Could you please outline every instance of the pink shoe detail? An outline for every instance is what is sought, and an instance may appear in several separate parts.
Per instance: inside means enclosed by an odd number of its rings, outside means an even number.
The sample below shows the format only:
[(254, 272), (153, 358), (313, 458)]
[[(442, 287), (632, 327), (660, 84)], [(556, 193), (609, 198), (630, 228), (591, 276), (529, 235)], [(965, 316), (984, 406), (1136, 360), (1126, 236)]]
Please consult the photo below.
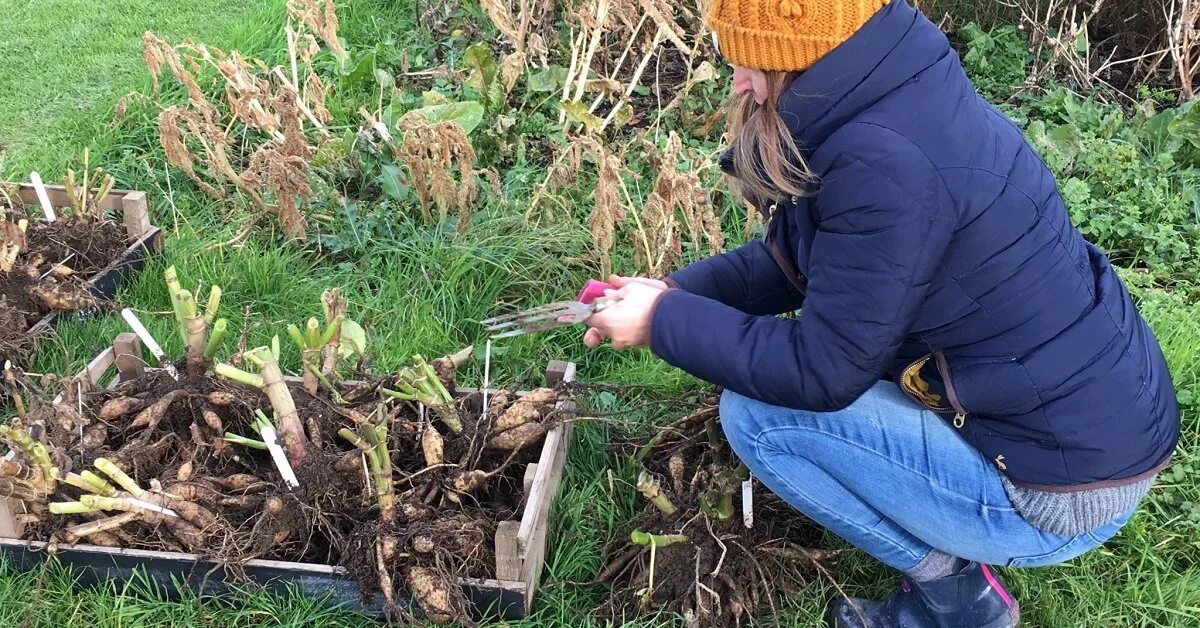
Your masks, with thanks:
[(995, 576), (987, 564), (981, 564), (980, 566), (985, 578), (989, 584), (999, 595), (1004, 603), (1009, 609), (1010, 614), (1014, 612), (1017, 608), (1011, 596)]

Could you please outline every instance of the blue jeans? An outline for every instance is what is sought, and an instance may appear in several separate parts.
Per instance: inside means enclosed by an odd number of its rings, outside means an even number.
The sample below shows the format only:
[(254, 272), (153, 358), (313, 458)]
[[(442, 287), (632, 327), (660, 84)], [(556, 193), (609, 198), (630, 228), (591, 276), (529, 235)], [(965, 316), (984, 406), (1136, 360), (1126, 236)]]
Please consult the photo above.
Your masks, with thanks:
[(773, 406), (726, 391), (721, 398), (720, 411), (723, 428), (734, 450), (756, 477), (791, 506), (884, 563), (902, 571), (912, 569), (933, 549), (976, 562), (1014, 567), (1035, 567), (1068, 561), (1106, 542), (1125, 524), (1132, 510), (1112, 523), (1080, 535), (1063, 536), (1046, 533), (1032, 526), (1015, 510), (1002, 485), (997, 469), (959, 436), (945, 420), (913, 403), (891, 382), (880, 382), (843, 411), (819, 413)]

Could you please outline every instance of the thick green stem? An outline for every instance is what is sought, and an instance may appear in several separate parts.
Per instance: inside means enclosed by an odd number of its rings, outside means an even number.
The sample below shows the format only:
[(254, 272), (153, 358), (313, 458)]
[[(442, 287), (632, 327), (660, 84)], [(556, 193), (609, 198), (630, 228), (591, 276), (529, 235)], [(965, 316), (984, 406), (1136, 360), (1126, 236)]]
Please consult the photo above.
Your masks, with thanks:
[(657, 479), (647, 471), (643, 470), (640, 474), (636, 487), (641, 494), (665, 515), (670, 516), (675, 514), (678, 509), (663, 492)]
[(632, 543), (645, 547), (650, 547), (659, 548), (681, 543), (687, 542), (688, 539), (686, 535), (679, 534), (665, 535), (658, 535), (636, 530), (630, 533), (630, 539)]
[(118, 490), (102, 478), (96, 474), (89, 470), (84, 470), (80, 472), (80, 477), (92, 486), (92, 492), (106, 496), (115, 496)]
[(258, 364), (263, 383), (262, 388), (273, 408), (277, 419), (277, 429), (290, 464), (294, 467), (298, 467), (305, 457), (308, 440), (303, 424), (300, 419), (293, 399), (284, 379), (273, 352), (265, 347), (261, 347), (246, 354), (247, 359)]
[(373, 455), (373, 446), (365, 440), (358, 434), (348, 428), (342, 428), (338, 430), (338, 435), (346, 440), (365, 454), (369, 456)]
[(228, 321), (223, 318), (216, 320), (213, 324), (203, 355), (204, 359), (209, 362), (213, 359), (220, 347), (227, 333), (228, 327)]
[(214, 367), (214, 371), (217, 375), (240, 384), (260, 389), (264, 387), (264, 382), (261, 375), (250, 373), (224, 363), (217, 363)]
[(43, 444), (32, 439), (28, 433), (19, 425), (7, 425), (0, 428), (0, 434), (8, 439), (37, 469), (39, 476), (36, 480), (30, 480), (38, 484), (37, 488), (46, 495), (54, 492), (59, 471), (54, 465), (46, 448)]
[(180, 333), (181, 339), (186, 343), (187, 338), (185, 324), (187, 318), (181, 308), (178, 294), (182, 291), (182, 287), (178, 279), (176, 268), (173, 265), (164, 271), (164, 278), (167, 285), (168, 291), (177, 323), (177, 327)]
[(100, 479), (101, 485), (95, 484), (83, 476), (72, 473), (68, 473), (61, 479), (64, 483), (89, 493), (97, 493), (106, 496), (114, 496), (118, 493), (115, 488)]
[(210, 324), (214, 323), (216, 318), (222, 294), (221, 288), (217, 285), (213, 285), (210, 290), (204, 313), (204, 320)]
[(146, 493), (143, 489), (114, 463), (106, 458), (97, 458), (94, 462), (94, 466), (127, 492), (136, 498), (140, 498)]
[(48, 505), (49, 511), (53, 514), (59, 515), (82, 514), (96, 512), (97, 508), (88, 506), (81, 502), (55, 502)]

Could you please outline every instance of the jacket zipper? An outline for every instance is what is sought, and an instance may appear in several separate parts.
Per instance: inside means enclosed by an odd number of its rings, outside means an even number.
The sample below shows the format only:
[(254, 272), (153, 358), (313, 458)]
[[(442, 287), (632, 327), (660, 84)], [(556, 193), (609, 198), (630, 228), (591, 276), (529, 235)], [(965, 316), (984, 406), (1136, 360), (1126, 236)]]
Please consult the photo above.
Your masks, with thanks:
[(951, 406), (956, 413), (954, 419), (954, 423), (955, 427), (961, 429), (965, 423), (967, 412), (961, 403), (952, 380), (948, 362), (943, 352), (936, 352), (933, 354), (938, 372), (942, 379)]

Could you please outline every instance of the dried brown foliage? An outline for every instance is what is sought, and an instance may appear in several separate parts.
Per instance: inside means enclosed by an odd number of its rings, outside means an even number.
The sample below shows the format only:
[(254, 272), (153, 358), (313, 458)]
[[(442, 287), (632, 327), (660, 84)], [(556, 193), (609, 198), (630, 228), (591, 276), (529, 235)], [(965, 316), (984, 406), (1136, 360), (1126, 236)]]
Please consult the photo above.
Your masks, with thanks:
[[(547, 41), (553, 42), (559, 35), (555, 32), (556, 6), (561, 7), (561, 29), (570, 33), (570, 47), (561, 61), (568, 69), (560, 100), (581, 104), (589, 116), (587, 124), (595, 130), (602, 130), (645, 111), (630, 111), (647, 108), (633, 95), (653, 63), (654, 87), (657, 97), (669, 99), (696, 80), (695, 76), (708, 76), (712, 69), (700, 70), (707, 52), (708, 32), (703, 20), (709, 2), (690, 3), (671, 0), (584, 0), (572, 6), (558, 5), (550, 0), (481, 0), (481, 5), (513, 50), (501, 63), (501, 74), (508, 88), (516, 81), (522, 70), (536, 58), (543, 67), (548, 63)], [(567, 120), (565, 110), (559, 121)], [(601, 116), (593, 122), (590, 116)]]
[(580, 143), (591, 155), (597, 166), (598, 177), (595, 189), (594, 205), (587, 221), (594, 245), (601, 256), (602, 272), (605, 277), (612, 271), (610, 253), (614, 244), (616, 229), (625, 222), (626, 210), (622, 200), (625, 194), (624, 185), (621, 175), (625, 167), (621, 160), (609, 151), (595, 138), (588, 137)]
[(323, 41), (332, 53), (341, 60), (349, 58), (349, 53), (342, 44), (338, 36), (339, 23), (336, 14), (333, 0), (288, 0), (287, 7), (290, 17), (303, 25)]
[(498, 190), (498, 175), (475, 169), (476, 153), (463, 128), (456, 123), (446, 121), (431, 123), (418, 111), (410, 111), (397, 121), (397, 129), (401, 136), (398, 142), (385, 124), (365, 110), (360, 110), (367, 123), (366, 136), (385, 146), (404, 166), (409, 183), (417, 194), (425, 222), (433, 222), (435, 218), (431, 210), (436, 207), (438, 221), (443, 220), (453, 209), (458, 215), (458, 230), (465, 229), (470, 220), (472, 205), (478, 194), (478, 183), (481, 176), (486, 176)]
[[(187, 104), (165, 107), (158, 120), (161, 141), (169, 163), (182, 170), (201, 190), (215, 198), (241, 197), (249, 201), (258, 217), (276, 214), (286, 235), (300, 241), (307, 237), (307, 223), (301, 209), (311, 190), (308, 180), (311, 148), (306, 125), (312, 129), (318, 143), (327, 135), (323, 125), (331, 118), (324, 104), (325, 88), (320, 76), (313, 70), (311, 60), (320, 47), (310, 33), (301, 33), (302, 46), (297, 50), (291, 79), (279, 68), (272, 69), (260, 61), (200, 44), (172, 45), (147, 32), (144, 37), (146, 63), (155, 79), (155, 94), (159, 94), (158, 77), (165, 68), (188, 92)], [(298, 14), (295, 19), (336, 42), (336, 18), (326, 17), (327, 6), (313, 18), (313, 3), (300, 3), (308, 13)], [(304, 66), (306, 79), (299, 79), (299, 65)], [(296, 35), (289, 28), (289, 42)], [(222, 94), (223, 100), (209, 95)]]
[(518, 0), (515, 7), (507, 0), (481, 0), (480, 4), (513, 50), (503, 58), (500, 64), (500, 74), (506, 90), (511, 90), (522, 71), (537, 58), (543, 68), (548, 64), (548, 50), (544, 33), (546, 28), (550, 26), (552, 35), (555, 4), (552, 0)]
[(715, 253), (723, 251), (725, 241), (719, 218), (714, 212), (704, 185), (697, 171), (690, 168), (680, 171), (679, 167), (683, 153), (683, 145), (678, 135), (672, 132), (659, 158), (656, 180), (651, 195), (643, 206), (641, 221), (651, 256), (647, 258), (638, 243), (634, 243), (639, 269), (650, 276), (665, 276), (683, 260), (682, 242), (685, 230), (693, 250), (700, 251), (706, 241), (710, 250)]

